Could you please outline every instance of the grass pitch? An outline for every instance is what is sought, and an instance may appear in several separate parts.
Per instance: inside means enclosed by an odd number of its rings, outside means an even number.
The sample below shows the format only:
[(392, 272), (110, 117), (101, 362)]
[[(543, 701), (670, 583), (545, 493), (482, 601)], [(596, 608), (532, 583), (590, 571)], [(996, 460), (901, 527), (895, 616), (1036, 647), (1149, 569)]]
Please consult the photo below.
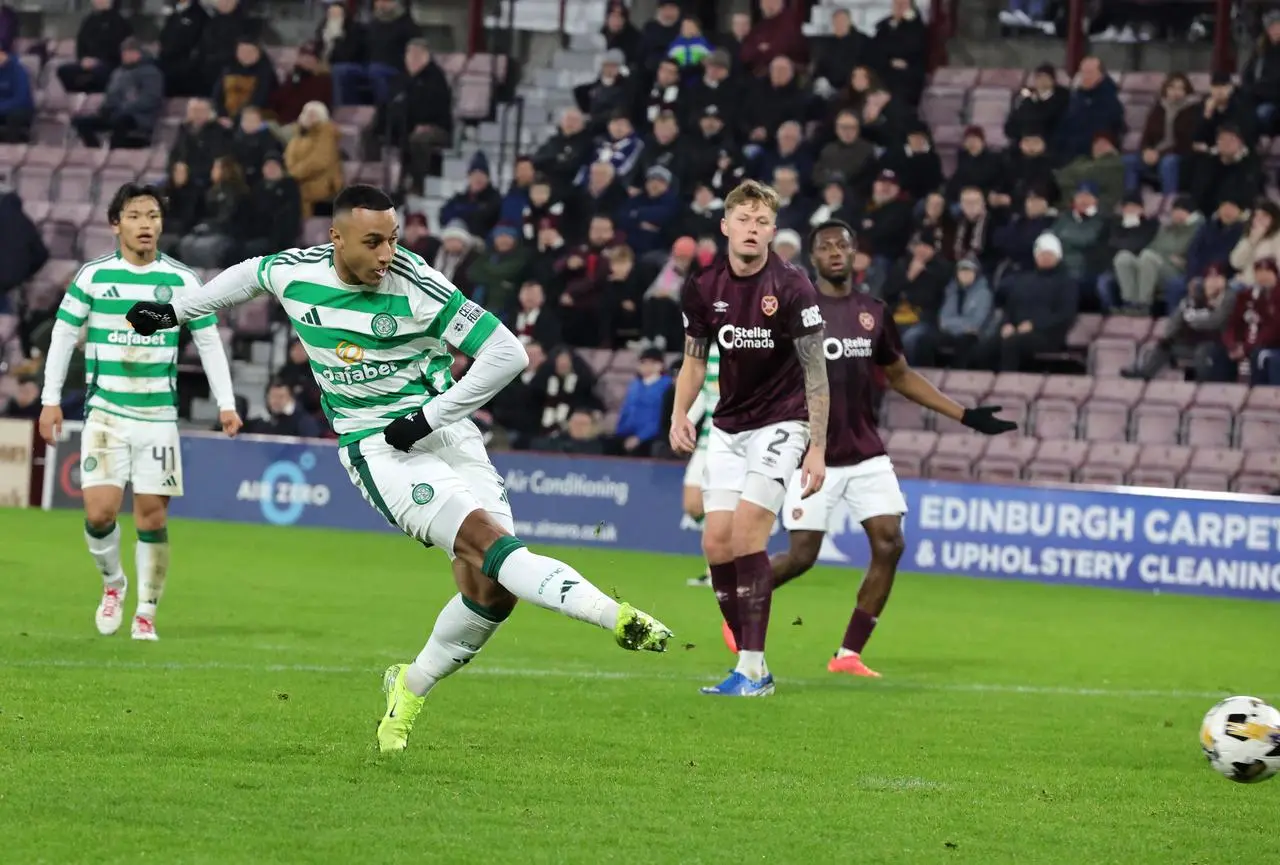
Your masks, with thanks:
[[(74, 513), (0, 512), (0, 860), (7, 863), (398, 863), (1019, 863), (1224, 863), (1280, 859), (1275, 823), (1280, 783), (1238, 786), (1212, 773), (1198, 752), (1197, 723), (1217, 697), (1235, 692), (1280, 699), (1274, 640), (1280, 612), (1277, 605), (966, 579), (903, 575), (866, 657), (886, 678), (873, 683), (832, 676), (823, 667), (843, 632), (859, 575), (824, 567), (776, 595), (769, 655), (780, 693), (761, 701), (719, 700), (696, 693), (730, 666), (711, 592), (682, 585), (698, 566), (692, 559), (597, 550), (555, 551), (594, 581), (658, 615), (677, 632), (676, 648), (665, 656), (625, 654), (604, 633), (531, 607), (519, 609), (472, 665), (435, 689), (405, 754), (383, 759), (373, 749), (383, 668), (415, 656), (451, 587), (444, 557), (395, 536), (189, 522), (172, 525), (173, 562), (154, 645), (97, 636), (92, 623), (99, 587)], [(126, 569), (132, 572), (132, 529), (126, 526)]]

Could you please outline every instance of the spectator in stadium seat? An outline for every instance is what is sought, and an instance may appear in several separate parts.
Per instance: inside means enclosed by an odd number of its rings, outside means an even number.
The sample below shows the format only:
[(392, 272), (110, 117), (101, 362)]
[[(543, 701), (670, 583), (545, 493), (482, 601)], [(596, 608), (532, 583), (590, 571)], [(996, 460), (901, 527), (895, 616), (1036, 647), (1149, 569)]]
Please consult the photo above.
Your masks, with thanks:
[(179, 242), (199, 223), (203, 201), (203, 190), (195, 185), (188, 164), (178, 161), (169, 165), (165, 187), (166, 205), (164, 219), (164, 230), (159, 241), (160, 252), (177, 257)]
[[(1209, 266), (1215, 263), (1229, 262), (1230, 255), (1243, 235), (1248, 216), (1246, 201), (1251, 199), (1228, 199), (1222, 201), (1216, 210), (1197, 228), (1187, 252), (1186, 275), (1191, 276), (1206, 273)], [(1166, 300), (1168, 309), (1174, 308), (1186, 294), (1186, 282), (1176, 284), (1170, 283), (1166, 285)]]
[[(1015, 148), (1010, 148), (1006, 153), (1005, 187), (988, 197), (993, 206), (1009, 208), (1016, 213), (1021, 213), (1029, 189), (1037, 189), (1052, 203), (1060, 200), (1061, 192), (1055, 177), (1052, 156), (1048, 153), (1044, 134), (1032, 127), (1027, 127)], [(1029, 251), (1033, 237), (1027, 246)]]
[(753, 27), (752, 15), (740, 12), (731, 15), (729, 32), (721, 36), (717, 43), (718, 47), (726, 51), (732, 60), (731, 71), (735, 77), (747, 76), (746, 68), (741, 59), (742, 48)]
[(545, 221), (550, 220), (558, 225), (566, 220), (567, 210), (564, 200), (558, 196), (547, 179), (537, 175), (529, 188), (529, 201), (521, 213), (518, 222), (520, 226), (520, 234), (524, 241), (531, 243), (535, 241), (538, 229)]
[(672, 380), (665, 372), (664, 352), (656, 348), (643, 350), (637, 362), (636, 376), (629, 385), (622, 403), (614, 434), (606, 442), (606, 450), (616, 455), (648, 457), (661, 432), (663, 398), (672, 386)]
[(810, 269), (803, 260), (797, 260), (803, 247), (803, 243), (800, 233), (793, 229), (784, 229), (777, 232), (771, 246), (772, 252), (782, 261), (793, 264), (809, 273), (812, 280), (812, 275)]
[(994, 295), (977, 259), (966, 256), (957, 263), (954, 276), (947, 285), (939, 313), (937, 330), (921, 341), (917, 348), (917, 355), (923, 366), (937, 366), (940, 354), (951, 368), (967, 369), (972, 367), (974, 351), (991, 315), (994, 304)]
[(739, 57), (749, 75), (760, 77), (770, 72), (772, 63), (776, 58), (783, 57), (798, 65), (807, 65), (809, 58), (809, 43), (802, 31), (803, 17), (807, 12), (807, 4), (794, 0), (788, 8), (784, 0), (759, 0), (760, 17), (752, 27), (741, 47)]
[(772, 185), (778, 193), (780, 202), (776, 223), (778, 230), (807, 231), (810, 219), (817, 205), (805, 196), (800, 189), (799, 174), (796, 169), (789, 166), (781, 166), (775, 170), (771, 180)]
[(846, 204), (845, 187), (841, 177), (837, 174), (832, 174), (826, 182), (818, 185), (819, 195), (816, 207), (813, 211), (808, 221), (808, 230), (812, 230), (823, 223), (835, 220), (850, 222), (851, 215)]
[(1250, 94), (1256, 106), (1256, 116), (1260, 133), (1269, 136), (1276, 133), (1275, 119), (1280, 102), (1280, 10), (1271, 9), (1262, 16), (1263, 32), (1259, 35), (1253, 52), (1242, 69), (1242, 85)]
[(726, 139), (717, 156), (715, 171), (712, 175), (709, 185), (716, 196), (723, 199), (746, 177), (746, 166), (742, 158), (741, 151), (732, 146), (731, 140)]
[(467, 270), (467, 278), (475, 287), (471, 298), (500, 316), (505, 315), (512, 306), (516, 292), (530, 264), (530, 251), (520, 243), (518, 229), (513, 226), (499, 224), (490, 234), (487, 248), (478, 254)]
[(606, 271), (601, 300), (605, 322), (605, 347), (616, 349), (639, 346), (642, 334), (642, 318), (641, 307), (647, 286), (644, 276), (637, 268), (633, 251), (624, 244), (616, 244), (606, 248), (603, 252)]
[(560, 190), (569, 188), (593, 154), (593, 135), (586, 127), (585, 118), (579, 109), (570, 107), (563, 110), (559, 119), (558, 131), (540, 146), (533, 156), (534, 168), (549, 178), (554, 187)]
[(869, 185), (877, 164), (877, 159), (874, 146), (861, 137), (861, 124), (857, 113), (852, 109), (845, 109), (836, 116), (835, 125), (836, 139), (823, 147), (815, 164), (812, 179), (814, 185), (822, 185), (833, 176), (839, 177), (842, 183), (854, 190), (864, 192)]
[(1189, 196), (1180, 196), (1173, 204), (1168, 223), (1158, 225), (1153, 238), (1139, 251), (1119, 251), (1112, 262), (1119, 294), (1119, 302), (1125, 310), (1149, 314), (1158, 289), (1162, 284), (1175, 283), (1180, 287), (1184, 282), (1187, 263), (1187, 252), (1199, 223), (1199, 217)]
[(855, 290), (883, 300), (886, 272), (874, 256), (874, 250), (865, 238), (859, 237), (854, 254), (852, 279)]
[(696, 125), (686, 136), (688, 147), (688, 177), (692, 184), (704, 183), (709, 185), (717, 169), (720, 152), (724, 148), (735, 149), (734, 144), (718, 105), (708, 104), (702, 108), (702, 115), (696, 119)]
[(593, 413), (603, 413), (605, 407), (596, 392), (597, 379), (590, 366), (566, 345), (551, 350), (550, 357), (542, 363), (529, 383), (538, 415), (536, 430), (545, 435), (560, 432), (572, 411), (583, 410)]
[(914, 118), (907, 122), (905, 143), (889, 146), (879, 159), (881, 167), (895, 172), (902, 181), (902, 187), (908, 198), (918, 201), (943, 188), (944, 177), (940, 158), (932, 145), (929, 129), (922, 121)]
[(414, 38), (409, 41), (403, 55), (406, 74), (393, 80), (389, 103), (379, 105), (379, 118), (375, 119), (375, 130), (386, 129), (390, 143), (401, 150), (404, 182), (408, 189), (419, 193), (423, 190), (438, 150), (453, 140), (453, 99), (451, 87), (442, 69), (435, 63), (425, 39)]
[[(330, 68), (342, 64), (363, 68), (367, 62), (367, 34), (363, 24), (351, 16), (345, 3), (340, 0), (326, 0), (324, 17), (318, 26), (315, 37), (319, 58), (326, 67)], [(335, 89), (334, 98), (338, 96)]]
[(852, 25), (850, 12), (846, 9), (836, 7), (831, 14), (831, 35), (811, 39), (815, 56), (811, 72), (814, 92), (826, 100), (836, 95), (838, 89), (847, 85), (855, 67), (870, 59), (870, 41)]
[(41, 400), (41, 389), (38, 380), (32, 377), (19, 378), (16, 394), (8, 403), (1, 417), (12, 419), (38, 420), (42, 409)]
[(890, 270), (884, 287), (884, 300), (891, 312), (900, 332), (904, 354), (912, 365), (923, 365), (918, 360), (935, 341), (939, 313), (947, 285), (952, 277), (952, 267), (937, 251), (941, 239), (933, 229), (924, 229), (913, 238), (909, 253)]
[(1233, 362), (1248, 361), (1250, 369), (1250, 384), (1254, 386), (1263, 385), (1280, 386), (1280, 276), (1275, 259), (1264, 259), (1255, 263), (1255, 284), (1236, 293), (1232, 315), (1223, 334), (1223, 342), (1228, 358)]
[(902, 147), (905, 143), (908, 128), (919, 121), (914, 117), (914, 111), (884, 88), (868, 92), (860, 117), (863, 137), (878, 147), (888, 150)]
[(318, 56), (317, 49), (314, 43), (305, 43), (299, 47), (297, 58), (290, 73), (273, 93), (268, 103), (268, 114), (274, 114), (273, 129), (286, 143), (297, 132), (296, 123), (308, 103), (316, 102), (328, 108), (333, 104), (333, 91), (332, 78)]
[(1142, 186), (1151, 186), (1166, 195), (1176, 195), (1181, 186), (1181, 160), (1191, 155), (1194, 135), (1201, 116), (1200, 101), (1194, 92), (1189, 80), (1183, 73), (1173, 73), (1167, 77), (1162, 87), (1160, 98), (1148, 113), (1140, 141), (1140, 152), (1123, 156), (1126, 168), (1125, 185), (1126, 191), (1136, 191)]
[(1216, 264), (1210, 266), (1204, 277), (1191, 280), (1187, 294), (1167, 317), (1164, 333), (1134, 367), (1120, 371), (1123, 377), (1151, 380), (1168, 365), (1189, 360), (1196, 382), (1232, 382), (1238, 378), (1237, 364), (1231, 361), (1223, 344), (1223, 333), (1232, 316), (1238, 293), (1229, 290), (1225, 268)]
[(942, 252), (952, 263), (971, 258), (977, 260), (984, 272), (994, 272), (999, 260), (999, 254), (993, 242), (996, 219), (987, 206), (983, 190), (976, 186), (968, 186), (960, 193), (959, 210), (944, 233)]
[[(279, 157), (281, 150), (280, 142), (272, 132), (264, 120), (262, 109), (249, 104), (242, 110), (239, 120), (232, 133), (230, 152), (244, 170), (246, 182), (251, 186), (257, 182), (260, 177), (264, 161), (270, 156)], [(320, 106), (325, 118), (327, 123), (327, 110)], [(334, 150), (336, 155), (336, 137)]]
[(1208, 97), (1204, 100), (1191, 149), (1203, 161), (1213, 154), (1217, 142), (1219, 128), (1223, 126), (1235, 126), (1244, 145), (1251, 148), (1257, 143), (1256, 109), (1250, 94), (1235, 86), (1231, 74), (1227, 72), (1213, 73)]
[(577, 105), (591, 120), (592, 129), (603, 131), (610, 117), (619, 112), (629, 110), (634, 99), (633, 90), (634, 83), (628, 73), (625, 56), (620, 49), (610, 49), (604, 53), (601, 60), (599, 74), (596, 80), (574, 87), (573, 94)]
[(101, 144), (99, 135), (107, 133), (111, 149), (149, 147), (155, 126), (164, 107), (164, 83), (162, 74), (149, 57), (143, 54), (140, 43), (130, 36), (121, 45), (121, 63), (112, 71), (104, 99), (96, 112), (74, 116), (71, 123), (86, 147), (97, 148)]
[(245, 38), (256, 44), (260, 33), (260, 24), (249, 16), (239, 0), (215, 0), (212, 11), (202, 30), (200, 54), (204, 70), (204, 95), (213, 92), (225, 69), (235, 64), (239, 43)]
[(209, 92), (201, 53), (203, 33), (209, 17), (202, 3), (197, 0), (177, 0), (165, 7), (165, 16), (160, 35), (158, 64), (163, 75), (165, 86), (165, 95), (170, 98), (179, 97), (207, 96)]
[(524, 281), (519, 290), (517, 297), (518, 308), (507, 321), (509, 328), (526, 345), (534, 342), (544, 345), (559, 345), (562, 341), (562, 329), (560, 320), (556, 310), (547, 306), (546, 292), (542, 283), (536, 280), (530, 279)]
[(652, 132), (646, 137), (635, 173), (637, 177), (644, 177), (650, 167), (661, 166), (671, 172), (673, 179), (673, 190), (680, 195), (687, 195), (691, 189), (689, 173), (690, 169), (689, 158), (690, 150), (684, 137), (681, 133), (676, 114), (668, 111), (659, 115), (652, 124)]
[[(624, 112), (619, 112), (608, 121), (607, 134), (597, 142), (595, 161), (609, 161), (614, 168), (616, 181), (625, 186), (631, 187), (633, 174), (639, 162), (644, 143), (636, 132), (629, 116)], [(588, 166), (583, 164), (576, 179), (577, 185), (582, 185), (587, 180)]]
[(717, 49), (710, 54), (704, 62), (702, 76), (684, 87), (684, 103), (688, 120), (686, 125), (698, 123), (700, 119), (708, 114), (708, 108), (714, 106), (716, 110), (714, 116), (720, 117), (723, 123), (733, 129), (736, 125), (736, 119), (740, 111), (741, 89), (737, 81), (731, 78), (732, 59), (724, 49)]
[(35, 104), (29, 75), (16, 56), (0, 46), (0, 143), (24, 143), (29, 140), (31, 127), (35, 113)]
[(568, 245), (561, 231), (559, 221), (553, 218), (545, 218), (539, 223), (534, 242), (530, 249), (530, 262), (523, 275), (527, 279), (534, 279), (545, 286), (549, 285), (557, 289), (558, 267), (560, 262), (568, 252)]
[(491, 185), (489, 162), (483, 151), (476, 151), (468, 167), (467, 186), (447, 201), (440, 211), (440, 222), (445, 224), (458, 220), (464, 221), (472, 235), (481, 236), (486, 235), (498, 224), (502, 203), (501, 194)]
[(50, 256), (39, 230), (23, 209), (23, 202), (17, 193), (6, 189), (0, 189), (0, 237), (4, 238), (4, 255), (0, 256), (0, 307), (4, 306), (9, 293), (36, 275), (47, 262)]
[(714, 195), (708, 184), (699, 184), (694, 189), (693, 200), (684, 211), (679, 220), (675, 231), (676, 235), (694, 237), (715, 236), (720, 230), (720, 225), (724, 215), (724, 201)]
[(448, 223), (440, 234), (440, 245), (433, 255), (426, 258), (434, 268), (463, 292), (469, 299), (474, 290), (468, 274), (470, 266), (477, 259), (477, 253), (475, 239), (462, 221)]
[[(996, 230), (993, 240), (995, 246), (1002, 259), (1007, 262), (1009, 273), (1033, 269), (1035, 265), (1034, 250), (1035, 241), (1042, 235), (1050, 231), (1058, 217), (1057, 211), (1050, 206), (1050, 199), (1044, 187), (1032, 185), (1025, 191), (1021, 212), (1017, 214), (1007, 223)], [(995, 286), (998, 290), (1002, 282), (994, 275), (992, 276), (999, 283)]]
[(1254, 285), (1254, 263), (1264, 259), (1280, 260), (1280, 206), (1266, 198), (1260, 198), (1255, 205), (1247, 229), (1231, 252), (1229, 259), (1230, 265), (1237, 273), (1237, 279), (1244, 285)]
[(20, 29), (20, 24), (17, 11), (7, 2), (2, 2), (0, 6), (0, 51), (7, 53), (13, 52)]
[(872, 52), (881, 79), (894, 96), (913, 108), (918, 107), (924, 87), (928, 49), (928, 33), (913, 0), (892, 0), (891, 14), (878, 23), (872, 41)]
[(576, 409), (571, 412), (563, 429), (550, 436), (541, 436), (535, 439), (530, 446), (531, 450), (542, 452), (592, 456), (604, 455), (606, 451), (605, 444), (600, 435), (599, 426), (593, 413), (584, 409)]
[(669, 255), (644, 293), (641, 312), (643, 341), (661, 350), (675, 350), (681, 345), (683, 332), (681, 305), (682, 290), (692, 270), (696, 253), (696, 241), (691, 237), (679, 237), (671, 247)]
[(92, 0), (92, 9), (81, 21), (76, 38), (76, 61), (58, 66), (56, 73), (65, 90), (70, 93), (99, 93), (105, 91), (111, 74), (121, 61), (121, 46), (123, 41), (133, 33), (132, 26), (115, 7), (114, 0)]
[(252, 434), (291, 437), (316, 438), (321, 437), (322, 431), (318, 421), (299, 406), (289, 385), (281, 381), (272, 381), (267, 390), (267, 413), (265, 417), (252, 419), (246, 424), (245, 431)]
[(624, 65), (642, 68), (643, 64), (641, 37), (640, 32), (630, 20), (630, 9), (622, 2), (610, 2), (604, 24), (600, 32), (605, 38), (606, 49), (610, 51), (617, 49), (622, 52)]
[(683, 86), (679, 68), (675, 62), (669, 58), (664, 58), (658, 65), (653, 81), (647, 91), (642, 90), (636, 94), (635, 106), (632, 114), (636, 128), (650, 128), (659, 116), (664, 113), (671, 113), (681, 117), (686, 111)]
[(338, 130), (329, 118), (328, 109), (322, 102), (314, 101), (305, 106), (298, 120), (297, 134), (287, 143), (284, 154), (284, 162), (290, 176), (297, 182), (301, 198), (302, 216), (304, 220), (316, 214), (318, 205), (327, 210), (327, 206), (342, 188), (344, 182)]
[(1099, 133), (1108, 133), (1112, 142), (1122, 141), (1125, 130), (1124, 108), (1119, 99), (1117, 85), (1107, 72), (1101, 60), (1090, 55), (1082, 60), (1074, 82), (1066, 110), (1057, 126), (1052, 151), (1059, 162), (1064, 165), (1075, 159), (1091, 155), (1094, 141)]
[(848, 80), (835, 96), (827, 101), (825, 109), (825, 119), (820, 129), (820, 134), (823, 138), (823, 143), (835, 133), (834, 124), (839, 114), (844, 111), (853, 111), (860, 121), (868, 95), (877, 90), (883, 89), (878, 77), (872, 67), (864, 63), (856, 66), (851, 72)]
[(878, 175), (872, 186), (871, 194), (860, 204), (856, 204), (851, 210), (859, 215), (854, 226), (860, 240), (868, 241), (886, 266), (904, 253), (912, 231), (912, 203), (903, 196), (897, 175), (892, 170), (883, 170)]
[(1108, 265), (1103, 268), (1097, 280), (1096, 288), (1104, 313), (1118, 306), (1121, 313), (1136, 315), (1150, 315), (1150, 305), (1131, 304), (1127, 302), (1120, 306), (1121, 299), (1116, 290), (1119, 275), (1128, 265), (1136, 283), (1138, 257), (1154, 239), (1160, 221), (1146, 217), (1143, 200), (1140, 194), (1135, 192), (1125, 195), (1119, 214), (1108, 217), (1108, 224), (1104, 234), (1107, 247)]
[(1257, 157), (1245, 143), (1240, 129), (1230, 124), (1222, 124), (1218, 129), (1214, 154), (1202, 157), (1193, 177), (1191, 191), (1199, 209), (1207, 213), (1216, 209), (1220, 201), (1229, 198), (1239, 201), (1251, 201), (1265, 185), (1262, 167)]
[(643, 191), (626, 202), (618, 216), (618, 227), (625, 235), (629, 244), (638, 257), (643, 258), (646, 254), (662, 248), (673, 221), (678, 214), (680, 202), (671, 188), (672, 177), (669, 171), (661, 166), (653, 166), (645, 175)]
[(951, 226), (950, 212), (941, 191), (932, 191), (916, 202), (913, 211), (913, 232), (918, 232), (926, 228), (934, 230), (938, 238), (942, 238)]
[(243, 257), (266, 255), (294, 247), (298, 244), (303, 219), (302, 200), (297, 182), (285, 173), (283, 162), (278, 153), (270, 153), (264, 158), (259, 178), (252, 184), (246, 216), (253, 228), (244, 234)]
[(687, 15), (681, 21), (679, 34), (669, 47), (668, 57), (676, 62), (681, 71), (681, 80), (686, 85), (694, 83), (701, 75), (702, 65), (709, 56), (712, 49), (710, 44), (703, 34), (701, 23), (694, 17)]
[[(1112, 134), (1104, 131), (1095, 134), (1089, 156), (1076, 158), (1055, 173), (1056, 182), (1064, 190), (1073, 190), (1086, 183), (1094, 186), (1098, 209), (1105, 215), (1110, 215), (1121, 202), (1125, 191), (1125, 165)], [(1060, 204), (1065, 207), (1069, 202), (1064, 200)]]
[(275, 67), (260, 47), (251, 37), (242, 37), (235, 49), (235, 56), (231, 64), (224, 68), (214, 89), (214, 106), (220, 117), (219, 122), (230, 130), (245, 107), (252, 105), (261, 109), (265, 108), (277, 85)]
[(1067, 88), (1057, 83), (1055, 66), (1046, 62), (1036, 68), (1028, 85), (1021, 90), (1015, 98), (1014, 105), (1005, 122), (1005, 134), (1011, 145), (1017, 143), (1025, 136), (1033, 132), (1048, 140), (1054, 140), (1060, 122), (1068, 107), (1070, 100), (1070, 94)]
[(249, 192), (242, 169), (232, 156), (221, 156), (215, 160), (202, 207), (200, 222), (179, 243), (179, 258), (188, 266), (204, 268), (220, 268), (228, 266), (236, 256), (247, 228), (246, 209), (249, 199)]
[(226, 129), (214, 121), (214, 112), (208, 100), (195, 98), (188, 101), (185, 121), (179, 128), (178, 135), (169, 155), (170, 166), (177, 162), (185, 163), (189, 168), (192, 185), (200, 189), (207, 188), (215, 160), (229, 151), (230, 137)]
[(1005, 184), (1006, 161), (1000, 152), (991, 150), (987, 147), (984, 129), (975, 125), (965, 129), (956, 168), (947, 183), (945, 195), (948, 203), (953, 205), (959, 202), (961, 192), (968, 187), (977, 187), (985, 197)]
[(670, 45), (678, 35), (682, 13), (677, 0), (660, 0), (655, 10), (653, 18), (645, 23), (641, 31), (640, 49), (641, 67), (646, 77), (653, 74), (662, 60), (666, 58)]
[(575, 209), (581, 219), (589, 220), (599, 215), (612, 219), (627, 202), (629, 197), (625, 188), (616, 181), (616, 174), (611, 162), (593, 162), (587, 170), (587, 184), (579, 191)]
[(1109, 262), (1105, 258), (1105, 233), (1107, 222), (1098, 205), (1098, 187), (1089, 180), (1078, 185), (1068, 210), (1059, 215), (1051, 230), (1057, 247), (1062, 269), (1077, 281), (1079, 291), (1093, 292), (1098, 275)]
[(796, 79), (792, 60), (779, 56), (770, 63), (768, 76), (751, 82), (743, 96), (746, 102), (740, 113), (741, 140), (748, 158), (753, 158), (771, 142), (777, 129), (787, 121), (803, 122), (808, 114), (809, 97)]
[(503, 195), (499, 213), (499, 220), (511, 224), (521, 221), (524, 208), (529, 204), (529, 189), (534, 180), (536, 173), (531, 156), (519, 154), (513, 164), (513, 178), (507, 192)]
[(803, 132), (800, 124), (794, 121), (787, 121), (777, 129), (772, 147), (762, 153), (759, 163), (759, 174), (767, 182), (779, 168), (789, 168), (796, 172), (801, 188), (806, 188), (813, 172), (813, 157), (804, 139)]
[(1053, 234), (1045, 234), (1036, 240), (1034, 250), (1036, 269), (1019, 273), (1009, 279), (1002, 306), (999, 328), (980, 342), (975, 355), (981, 368), (992, 369), (999, 372), (1015, 372), (1028, 370), (1036, 354), (1063, 350), (1066, 337), (1077, 316), (1079, 283), (1063, 266), (1062, 245)]
[(496, 395), (486, 407), (495, 423), (508, 433), (510, 447), (520, 450), (529, 448), (532, 437), (540, 431), (541, 397), (536, 397), (531, 385), (538, 372), (546, 362), (546, 355), (543, 346), (535, 341), (525, 345), (528, 360), (524, 371)]
[[(336, 105), (369, 104), (382, 105), (390, 99), (394, 91), (394, 82), (405, 73), (407, 65), (407, 53), (410, 43), (420, 39), (420, 30), (407, 9), (397, 0), (374, 0), (372, 16), (366, 27), (364, 35), (367, 48), (366, 62), (332, 62), (332, 69)], [(373, 99), (363, 98), (367, 88)], [(408, 69), (411, 76), (416, 73)]]
[(320, 392), (315, 380), (305, 348), (299, 339), (293, 339), (289, 345), (285, 363), (278, 368), (273, 376), (274, 380), (288, 387), (293, 397), (308, 412), (314, 414), (320, 412)]

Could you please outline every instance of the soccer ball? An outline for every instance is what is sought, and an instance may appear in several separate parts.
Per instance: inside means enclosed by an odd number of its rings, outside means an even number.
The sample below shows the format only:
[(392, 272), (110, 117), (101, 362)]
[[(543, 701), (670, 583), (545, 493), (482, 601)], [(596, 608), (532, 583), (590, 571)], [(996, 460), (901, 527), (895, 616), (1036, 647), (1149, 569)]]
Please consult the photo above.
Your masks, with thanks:
[(1200, 732), (1200, 741), (1204, 754), (1213, 768), (1229, 779), (1242, 783), (1257, 783), (1270, 778), (1280, 770), (1280, 711), (1256, 697), (1232, 696), (1218, 703), (1205, 715)]

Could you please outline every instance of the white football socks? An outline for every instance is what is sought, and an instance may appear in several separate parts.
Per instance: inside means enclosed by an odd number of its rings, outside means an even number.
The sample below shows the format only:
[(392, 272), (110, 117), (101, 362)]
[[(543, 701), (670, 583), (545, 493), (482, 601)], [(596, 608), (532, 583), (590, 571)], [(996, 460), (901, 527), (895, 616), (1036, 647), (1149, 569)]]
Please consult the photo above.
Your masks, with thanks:
[(126, 583), (126, 578), (121, 566), (120, 549), (121, 533), (118, 524), (113, 523), (111, 529), (104, 534), (92, 528), (86, 522), (84, 535), (86, 543), (96, 566), (103, 577), (105, 586), (112, 588), (123, 589)]
[(754, 651), (740, 650), (736, 671), (743, 674), (753, 681), (759, 681), (769, 674), (763, 651)]
[(154, 620), (158, 603), (162, 595), (170, 559), (170, 553), (166, 527), (156, 530), (139, 530), (136, 548), (136, 562), (138, 581), (138, 601), (136, 615)]
[(442, 608), (427, 642), (412, 664), (405, 671), (406, 686), (417, 696), (424, 696), (440, 681), (463, 667), (476, 655), (502, 622), (483, 616), (469, 605), (461, 594), (457, 594)]
[(569, 565), (551, 558), (532, 553), (518, 539), (507, 536), (494, 543), (485, 557), (484, 572), (521, 600), (612, 631), (616, 624), (620, 604), (602, 592)]

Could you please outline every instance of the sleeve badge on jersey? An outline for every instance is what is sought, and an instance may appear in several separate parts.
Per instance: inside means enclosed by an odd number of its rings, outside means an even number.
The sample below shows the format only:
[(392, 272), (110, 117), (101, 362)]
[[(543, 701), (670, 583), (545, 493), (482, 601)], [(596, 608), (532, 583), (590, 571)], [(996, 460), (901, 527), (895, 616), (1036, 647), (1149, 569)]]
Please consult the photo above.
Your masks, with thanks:
[(859, 316), (859, 321), (865, 330), (872, 331), (875, 327), (875, 318), (871, 313), (863, 311)]
[(777, 312), (778, 306), (778, 299), (773, 295), (765, 295), (761, 300), (761, 311), (766, 316), (772, 316)]

